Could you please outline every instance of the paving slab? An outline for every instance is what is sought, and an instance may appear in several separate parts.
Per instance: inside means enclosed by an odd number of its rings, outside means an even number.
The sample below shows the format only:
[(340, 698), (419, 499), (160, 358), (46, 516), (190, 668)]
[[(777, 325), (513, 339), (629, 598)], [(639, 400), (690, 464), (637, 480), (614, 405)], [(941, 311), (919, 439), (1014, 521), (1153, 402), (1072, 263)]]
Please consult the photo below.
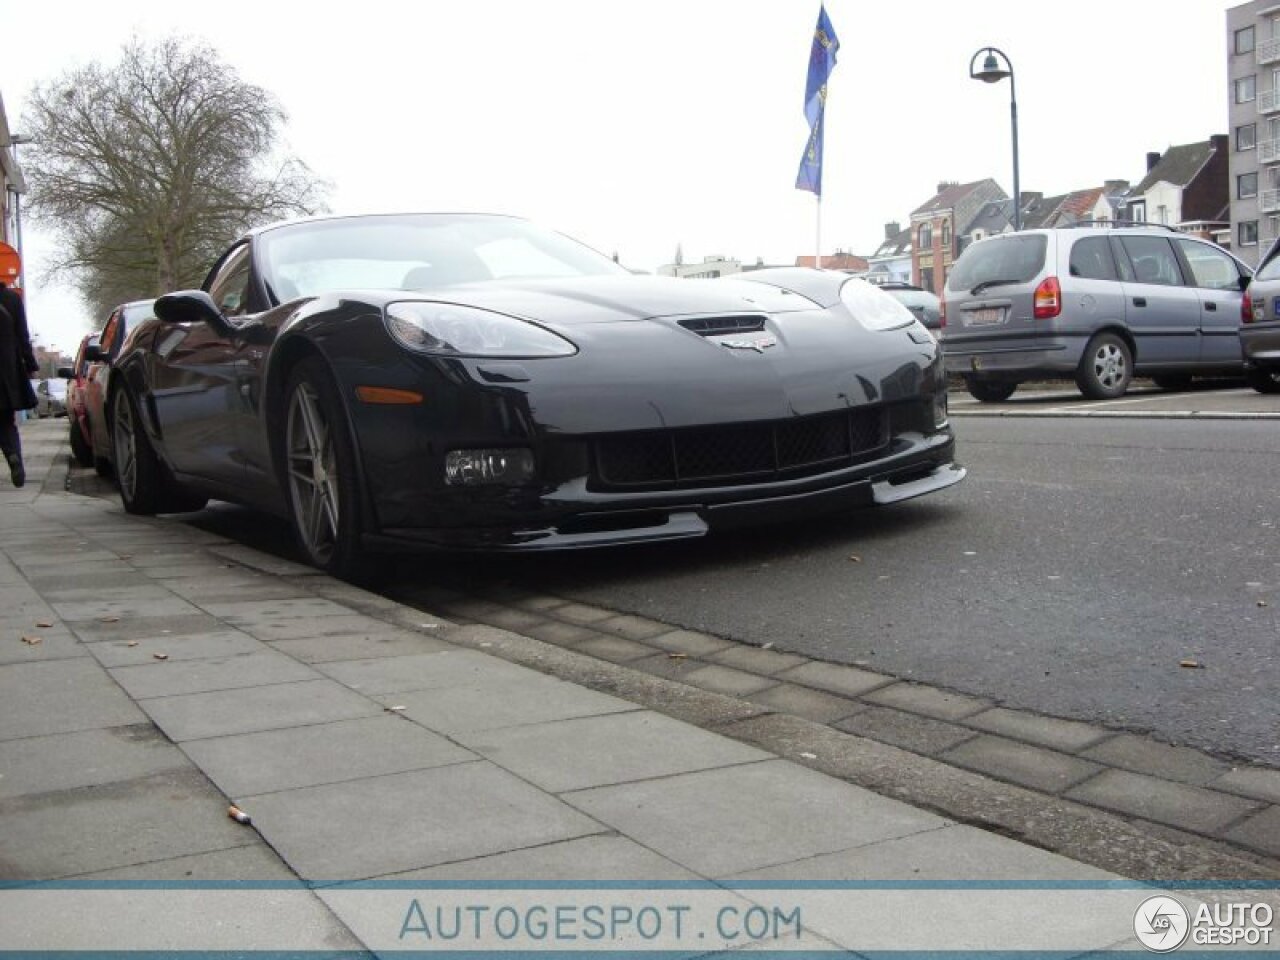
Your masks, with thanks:
[(621, 879), (634, 882), (693, 881), (700, 879), (697, 875), (625, 837), (605, 834), (590, 836), (409, 871), (385, 879), (463, 882), (492, 881), (514, 885), (524, 882), (575, 881), (617, 881)]
[(96, 600), (82, 601), (61, 601), (51, 604), (59, 616), (69, 623), (111, 617), (118, 618), (122, 622), (137, 618), (174, 617), (198, 615), (199, 608), (164, 588), (154, 587), (130, 588), (140, 593), (145, 591), (147, 595), (132, 597), (107, 596)]
[[(531, 626), (520, 632), (526, 635), (546, 642), (564, 646), (573, 646), (581, 642), (600, 637), (599, 633), (588, 626), (564, 623), (552, 620), (547, 620), (540, 624)], [(652, 648), (646, 648), (650, 653)]]
[(376, 695), (375, 699), (386, 706), (402, 706), (404, 715), (432, 730), (447, 734), (454, 734), (469, 730), (482, 730), (636, 710), (635, 704), (550, 677), (535, 674), (528, 678), (496, 680), (483, 685), (453, 686)]
[(1067, 792), (1065, 797), (1199, 833), (1212, 834), (1259, 808), (1257, 802), (1188, 785), (1173, 783), (1144, 775), (1117, 770), (1106, 770), (1095, 778)]
[(1235, 826), (1226, 835), (1231, 841), (1259, 851), (1271, 856), (1280, 856), (1280, 807), (1272, 806)]
[(1211, 785), (1216, 789), (1264, 800), (1274, 804), (1280, 804), (1280, 770), (1260, 767), (1237, 767), (1217, 780)]
[[(695, 657), (705, 656), (734, 646), (732, 641), (709, 634), (686, 630), (675, 630), (645, 638), (648, 644), (671, 652), (682, 653)], [(562, 613), (558, 609), (557, 616)]]
[(0, 741), (27, 737), (89, 729), (123, 726), (146, 721), (145, 716), (97, 663), (88, 658), (72, 658), (41, 662), (10, 664), (0, 668)]
[(472, 752), (399, 716), (386, 715), (185, 742), (182, 749), (225, 794), (234, 798), (420, 769), (479, 759)]
[[(30, 627), (21, 631), (7, 632), (0, 629), (0, 665), (37, 662), (90, 656), (87, 648), (65, 628), (46, 628)], [(38, 638), (39, 643), (27, 643), (24, 637), (28, 639)]]
[(841, 730), (887, 743), (928, 756), (938, 755), (978, 735), (972, 730), (932, 718), (883, 707), (871, 707), (833, 724)]
[(118, 667), (108, 670), (112, 677), (136, 700), (298, 681), (320, 679), (321, 675), (311, 668), (270, 648), (230, 656), (201, 659), (154, 661), (150, 664)]
[(132, 780), (0, 801), (0, 820), (6, 827), (0, 834), (0, 879), (15, 880), (51, 879), (255, 843), (258, 834), (226, 817), (226, 801), (198, 771), (175, 771)]
[(491, 764), (480, 761), (242, 798), (256, 825), (288, 863), (302, 878), (318, 882), (363, 879), (604, 832), (597, 822)]
[(1047, 793), (1058, 794), (1105, 769), (1097, 764), (1021, 742), (984, 734), (962, 743), (941, 755), (941, 760)]
[(386, 630), (387, 623), (362, 614), (346, 613), (313, 618), (307, 617), (297, 617), (241, 624), (240, 628), (263, 641), (271, 641), (334, 635), (359, 634), (374, 634)]
[(653, 656), (653, 648), (642, 643), (622, 637), (596, 634), (589, 639), (585, 639), (575, 645), (574, 649), (591, 656), (615, 663), (627, 663)]
[(227, 628), (220, 620), (206, 614), (199, 613), (191, 615), (167, 616), (133, 616), (112, 621), (105, 621), (97, 619), (70, 621), (66, 624), (85, 642), (106, 642), (120, 640), (142, 640), (156, 637), (179, 636), (225, 632)]
[(851, 697), (857, 697), (894, 682), (890, 677), (848, 666), (812, 661), (797, 667), (781, 671), (774, 675), (777, 679), (812, 687)]
[(383, 713), (380, 705), (333, 681), (322, 679), (151, 699), (143, 704), (148, 715), (175, 742), (321, 723)]
[(639, 641), (670, 632), (670, 625), (665, 623), (640, 616), (628, 614), (623, 614), (592, 622), (592, 628), (627, 639)]
[(317, 597), (299, 587), (290, 586), (292, 596), (288, 598), (239, 602), (207, 603), (202, 606), (207, 612), (231, 624), (239, 626), (255, 626), (280, 620), (303, 618), (325, 619), (331, 617), (352, 615), (350, 608), (332, 601)]
[(649, 711), (637, 711), (476, 732), (453, 734), (461, 743), (522, 778), (552, 793), (657, 777), (768, 759), (770, 754)]
[(1080, 753), (1081, 757), (1136, 772), (1195, 785), (1205, 786), (1232, 770), (1229, 764), (1193, 749), (1165, 744), (1143, 737), (1121, 734)]
[(156, 663), (156, 653), (163, 654), (169, 662), (215, 658), (221, 658), (264, 650), (264, 643), (247, 634), (233, 629), (215, 632), (180, 635), (172, 634), (134, 640), (112, 640), (85, 644), (85, 648), (104, 666), (109, 668)]
[(0, 799), (57, 791), (138, 778), (165, 771), (189, 768), (190, 764), (185, 755), (167, 740), (149, 722), (133, 725), (0, 741)]
[(722, 877), (891, 838), (936, 829), (947, 821), (780, 759), (699, 772), (620, 786), (601, 787), (563, 795), (567, 802), (660, 854), (706, 877)]
[(808, 662), (808, 658), (799, 655), (780, 652), (775, 650), (738, 644), (727, 649), (707, 655), (707, 659), (718, 664), (762, 675), (773, 675), (782, 671)]
[(579, 603), (566, 603), (556, 608), (554, 616), (558, 619), (579, 624), (592, 624), (613, 618), (617, 615), (617, 611)]
[(363, 660), (381, 657), (398, 657), (457, 649), (450, 643), (423, 633), (389, 628), (384, 632), (326, 636), (274, 641), (269, 642), (271, 647), (303, 662), (315, 664), (336, 661)]
[(259, 840), (245, 845), (202, 853), (156, 860), (102, 871), (76, 875), (76, 879), (103, 881), (144, 881), (156, 883), (205, 881), (272, 882), (296, 881), (297, 877), (264, 841)]
[(736, 697), (747, 696), (776, 685), (777, 681), (772, 678), (717, 664), (698, 666), (684, 674), (681, 681), (714, 692)]
[(965, 723), (979, 729), (1058, 750), (1072, 753), (1084, 750), (1114, 735), (1111, 731), (1090, 724), (1010, 710), (1005, 708), (994, 708), (967, 718)]
[(865, 695), (864, 699), (869, 703), (889, 707), (946, 721), (960, 720), (979, 713), (992, 707), (989, 700), (965, 695), (926, 685), (900, 681)]
[(526, 668), (475, 651), (454, 649), (445, 651), (409, 655), (389, 660), (385, 658), (373, 658), (326, 663), (317, 667), (321, 672), (345, 685), (370, 695), (436, 688), (494, 684), (504, 681), (515, 682), (539, 676)]
[(1038, 850), (997, 834), (960, 824), (950, 824), (931, 831), (870, 843), (855, 848), (742, 873), (730, 878), (736, 881), (861, 882), (922, 881), (1082, 881), (1105, 881), (1117, 879), (1116, 875), (1046, 851)]
[(830, 723), (869, 709), (866, 705), (850, 699), (803, 686), (787, 683), (780, 683), (773, 687), (751, 695), (748, 699), (781, 712), (792, 714), (821, 723)]

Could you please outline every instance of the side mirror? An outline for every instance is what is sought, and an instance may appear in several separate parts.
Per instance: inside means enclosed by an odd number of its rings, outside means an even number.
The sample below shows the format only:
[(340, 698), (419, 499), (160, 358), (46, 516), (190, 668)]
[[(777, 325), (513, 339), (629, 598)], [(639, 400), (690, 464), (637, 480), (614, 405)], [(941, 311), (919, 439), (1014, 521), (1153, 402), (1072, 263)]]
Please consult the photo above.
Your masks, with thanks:
[(1252, 277), (1248, 275), (1240, 275), (1238, 279), (1239, 289), (1243, 292), (1249, 287)]
[(156, 316), (162, 323), (173, 324), (203, 322), (221, 337), (232, 338), (237, 332), (207, 293), (201, 290), (187, 290), (164, 295), (156, 300), (153, 308)]
[(95, 363), (108, 362), (110, 357), (101, 349), (100, 345), (95, 343), (86, 346), (84, 356), (86, 361), (90, 363)]
[(75, 378), (75, 373), (72, 367), (66, 366), (59, 366), (56, 371), (56, 375), (60, 378), (66, 380), (71, 380)]

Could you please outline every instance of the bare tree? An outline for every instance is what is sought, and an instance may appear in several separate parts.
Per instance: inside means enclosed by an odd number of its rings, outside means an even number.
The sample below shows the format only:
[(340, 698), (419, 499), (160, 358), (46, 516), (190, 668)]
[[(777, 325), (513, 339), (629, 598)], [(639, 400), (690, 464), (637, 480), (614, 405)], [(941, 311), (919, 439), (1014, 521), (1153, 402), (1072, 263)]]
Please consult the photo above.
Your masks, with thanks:
[(34, 219), (55, 229), (60, 250), (52, 272), (67, 273), (100, 317), (114, 304), (199, 284), (217, 254), (242, 231), (257, 224), (321, 209), (325, 187), (299, 159), (277, 153), (278, 135), (287, 117), (272, 94), (245, 82), (206, 45), (172, 37), (152, 47), (132, 40), (115, 66), (91, 64), (35, 87), (23, 120), (34, 142), (24, 161), (30, 189), (29, 209)]

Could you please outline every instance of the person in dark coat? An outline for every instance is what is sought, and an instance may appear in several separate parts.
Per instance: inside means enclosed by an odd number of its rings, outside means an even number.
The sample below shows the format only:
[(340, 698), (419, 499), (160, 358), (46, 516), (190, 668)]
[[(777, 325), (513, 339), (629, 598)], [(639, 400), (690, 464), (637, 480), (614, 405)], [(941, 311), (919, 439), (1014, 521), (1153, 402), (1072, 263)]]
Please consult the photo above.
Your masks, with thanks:
[(39, 370), (32, 347), (22, 298), (0, 280), (0, 448), (8, 464), (12, 481), (16, 488), (25, 484), (25, 470), (21, 454), (20, 436), (16, 421), (16, 411), (36, 408), (37, 400), (29, 378)]

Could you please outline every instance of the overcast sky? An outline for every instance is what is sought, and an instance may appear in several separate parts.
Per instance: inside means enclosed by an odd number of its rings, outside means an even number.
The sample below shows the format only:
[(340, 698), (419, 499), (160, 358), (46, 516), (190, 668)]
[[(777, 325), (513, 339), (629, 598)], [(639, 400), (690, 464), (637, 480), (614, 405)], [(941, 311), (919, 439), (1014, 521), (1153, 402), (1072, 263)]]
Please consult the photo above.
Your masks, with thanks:
[[(336, 7), (280, 0), (238, 2), (0, 0), (0, 89), (13, 131), (22, 133), (25, 101), (32, 86), (90, 61), (112, 62), (131, 35), (156, 39), (173, 33), (205, 39), (248, 81), (274, 92), (288, 114), (287, 145), (333, 186), (330, 204), (335, 211), (458, 210), (510, 213), (534, 218), (645, 271), (671, 261), (679, 243), (687, 263), (715, 255), (784, 264), (815, 251), (815, 200), (793, 186), (807, 133), (802, 100), (818, 0), (368, 0)], [(938, 181), (992, 178), (1012, 191), (1008, 80), (991, 86), (968, 79), (969, 58), (981, 47), (997, 46), (1010, 56), (1016, 73), (1022, 188), (1053, 194), (1143, 176), (1145, 153), (1227, 132), (1226, 0), (1082, 0), (1054, 5), (1028, 0), (900, 0), (896, 3), (827, 0), (826, 7), (842, 47), (829, 84), (822, 220), (822, 251), (873, 252), (888, 221), (901, 221), (932, 196)], [(25, 231), (31, 323), (43, 343), (70, 349), (95, 320), (78, 301), (42, 278), (51, 238), (28, 220)]]

